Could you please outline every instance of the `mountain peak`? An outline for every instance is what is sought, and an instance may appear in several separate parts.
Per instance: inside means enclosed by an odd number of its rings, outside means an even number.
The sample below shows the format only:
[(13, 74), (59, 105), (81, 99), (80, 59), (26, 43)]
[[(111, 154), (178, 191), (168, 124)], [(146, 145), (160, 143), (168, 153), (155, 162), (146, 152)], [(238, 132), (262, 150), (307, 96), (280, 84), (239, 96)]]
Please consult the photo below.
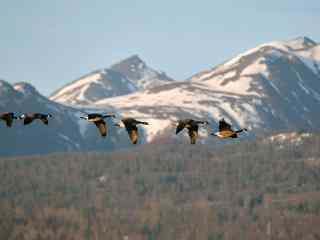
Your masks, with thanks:
[(112, 69), (119, 72), (125, 73), (132, 72), (146, 68), (146, 65), (144, 61), (137, 55), (133, 55), (111, 66), (111, 70)]
[(130, 61), (143, 62), (141, 58), (140, 58), (138, 54), (133, 54), (135, 55), (130, 56), (127, 58), (122, 61)]
[(15, 91), (14, 90), (14, 89), (10, 83), (6, 81), (2, 80), (0, 80), (0, 95), (4, 95), (9, 94)]
[(91, 104), (101, 99), (124, 95), (126, 95), (141, 90), (169, 83), (173, 80), (163, 72), (159, 72), (146, 65), (146, 63), (137, 55), (133, 55), (113, 65), (109, 68), (101, 69), (90, 73), (69, 84), (68, 84), (54, 92), (50, 97), (51, 100), (71, 104), (80, 105)]
[(0, 79), (0, 88), (4, 87), (11, 86), (10, 83), (4, 80)]
[(128, 79), (135, 85), (137, 89), (141, 90), (161, 85), (169, 82), (173, 80), (167, 76), (164, 72), (159, 72), (155, 70), (150, 67), (137, 55), (133, 55), (121, 61), (116, 64), (112, 65), (110, 69), (118, 72), (123, 75)]
[(310, 43), (314, 45), (317, 45), (317, 43), (313, 40), (310, 38), (306, 36), (300, 36), (292, 40), (297, 40), (301, 41), (305, 43)]
[(17, 82), (19, 83), (15, 83), (13, 86), (15, 90), (20, 92), (24, 94), (25, 95), (37, 95), (39, 94), (35, 87), (32, 85), (26, 82)]
[(295, 50), (298, 50), (313, 47), (317, 45), (317, 43), (308, 37), (304, 36), (300, 36), (300, 37), (295, 38), (286, 42), (286, 44), (290, 47)]

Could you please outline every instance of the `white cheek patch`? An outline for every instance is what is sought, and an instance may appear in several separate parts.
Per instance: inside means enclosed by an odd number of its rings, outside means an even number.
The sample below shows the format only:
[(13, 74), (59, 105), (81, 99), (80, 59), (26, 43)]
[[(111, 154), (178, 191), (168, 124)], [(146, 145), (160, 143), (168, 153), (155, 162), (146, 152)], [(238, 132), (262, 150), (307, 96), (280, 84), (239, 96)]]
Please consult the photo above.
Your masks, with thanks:
[(216, 132), (215, 135), (219, 137), (224, 137), (219, 133), (221, 132)]

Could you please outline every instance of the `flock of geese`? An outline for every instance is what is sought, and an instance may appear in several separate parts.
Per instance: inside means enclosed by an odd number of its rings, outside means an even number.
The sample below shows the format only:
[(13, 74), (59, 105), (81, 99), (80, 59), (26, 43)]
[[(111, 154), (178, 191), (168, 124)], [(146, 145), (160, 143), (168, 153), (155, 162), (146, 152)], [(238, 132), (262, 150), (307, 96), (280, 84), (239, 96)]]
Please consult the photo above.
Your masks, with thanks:
[[(2, 112), (0, 115), (0, 120), (4, 121), (7, 127), (11, 127), (14, 120), (22, 120), (24, 125), (30, 124), (35, 120), (40, 120), (44, 124), (48, 126), (49, 120), (52, 116), (51, 114), (35, 113), (25, 113), (17, 117), (14, 112)], [(195, 144), (198, 136), (199, 125), (207, 125), (210, 123), (207, 121), (199, 121), (191, 119), (184, 119), (182, 120), (178, 120), (175, 125), (176, 129), (176, 134), (179, 134), (183, 129), (187, 129), (191, 144)], [(112, 124), (116, 127), (125, 128), (128, 133), (130, 139), (132, 144), (137, 144), (138, 140), (138, 125), (149, 125), (148, 122), (139, 121), (133, 118), (122, 118), (118, 123)], [(102, 137), (107, 137), (107, 125), (105, 119), (108, 118), (116, 118), (115, 114), (88, 113), (84, 113), (84, 116), (80, 116), (80, 118), (95, 124), (99, 131)], [(228, 138), (237, 138), (239, 133), (247, 130), (246, 128), (234, 130), (231, 125), (222, 118), (219, 122), (218, 132), (213, 133), (209, 134), (217, 137), (221, 139)]]

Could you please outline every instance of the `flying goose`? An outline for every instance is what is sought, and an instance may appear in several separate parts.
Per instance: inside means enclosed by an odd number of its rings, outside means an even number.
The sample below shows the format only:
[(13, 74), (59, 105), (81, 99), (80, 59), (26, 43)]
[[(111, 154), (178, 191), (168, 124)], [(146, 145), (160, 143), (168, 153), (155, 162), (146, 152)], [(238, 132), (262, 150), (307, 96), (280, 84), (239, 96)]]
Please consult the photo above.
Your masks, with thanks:
[(36, 119), (38, 119), (44, 123), (42, 124), (48, 125), (49, 120), (48, 119), (53, 116), (50, 114), (46, 114), (30, 112), (29, 113), (25, 113), (19, 116), (19, 119), (24, 121), (24, 125), (27, 125), (31, 123)]
[(245, 128), (238, 130), (233, 130), (230, 124), (225, 121), (224, 118), (219, 121), (219, 131), (215, 133), (211, 133), (211, 135), (216, 136), (219, 138), (236, 138), (238, 137), (238, 133), (240, 133), (244, 131), (247, 131), (247, 129)]
[(13, 112), (4, 112), (0, 113), (0, 120), (5, 121), (7, 127), (11, 127), (14, 119), (18, 119), (17, 118)]
[(184, 120), (179, 120), (176, 129), (176, 134), (177, 134), (183, 130), (184, 128), (188, 129), (188, 134), (190, 138), (190, 143), (192, 144), (196, 144), (196, 140), (198, 136), (198, 131), (200, 123), (201, 124), (210, 124), (206, 121), (198, 121), (191, 119), (182, 119)]
[(95, 124), (99, 131), (102, 137), (106, 137), (107, 135), (107, 129), (106, 122), (103, 120), (106, 118), (111, 118), (109, 117), (115, 118), (115, 115), (113, 114), (108, 114), (104, 115), (99, 113), (86, 113), (86, 116), (81, 116), (80, 118), (89, 121), (87, 122), (92, 122)]
[(145, 125), (149, 125), (149, 123), (147, 122), (137, 121), (136, 119), (132, 118), (124, 118), (118, 123), (117, 123), (113, 125), (122, 128), (126, 128), (127, 131), (129, 135), (130, 141), (131, 139), (132, 144), (137, 144), (138, 138), (138, 130), (137, 125), (141, 124)]

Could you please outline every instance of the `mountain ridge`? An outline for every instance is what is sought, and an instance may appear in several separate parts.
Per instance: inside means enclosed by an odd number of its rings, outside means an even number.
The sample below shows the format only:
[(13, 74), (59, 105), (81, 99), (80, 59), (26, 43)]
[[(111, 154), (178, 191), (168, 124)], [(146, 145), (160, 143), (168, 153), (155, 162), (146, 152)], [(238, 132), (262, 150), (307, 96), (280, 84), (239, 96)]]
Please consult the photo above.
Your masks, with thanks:
[(151, 68), (137, 55), (133, 55), (107, 68), (105, 68), (93, 71), (65, 85), (52, 93), (49, 97), (52, 100), (67, 104), (82, 105), (90, 104), (100, 99), (122, 95), (126, 95), (133, 92), (168, 83), (174, 81), (163, 72), (159, 72)]
[[(68, 139), (74, 139), (75, 143), (80, 139), (79, 147), (72, 150), (107, 150), (129, 146), (126, 132), (111, 128), (111, 132), (106, 141), (98, 141), (96, 127), (79, 121), (79, 113), (87, 109), (92, 111), (103, 112), (107, 109), (122, 117), (133, 117), (151, 123), (141, 128), (139, 141), (144, 142), (187, 142), (188, 134), (184, 132), (177, 137), (174, 133), (174, 124), (176, 120), (183, 118), (191, 118), (210, 121), (212, 125), (201, 129), (199, 133), (199, 143), (218, 144), (217, 140), (207, 134), (216, 129), (219, 118), (224, 118), (236, 127), (245, 127), (249, 129), (249, 137), (253, 136), (257, 133), (281, 130), (312, 129), (319, 129), (318, 112), (320, 105), (320, 45), (308, 38), (303, 37), (287, 41), (277, 41), (260, 45), (236, 56), (223, 63), (212, 68), (201, 72), (184, 81), (174, 81), (141, 90), (134, 89), (124, 95), (112, 97), (103, 95), (89, 102), (84, 102), (82, 106), (75, 104), (62, 104), (54, 102), (42, 96), (33, 86), (26, 83), (19, 83), (11, 85), (4, 81), (0, 82), (0, 111), (14, 111), (22, 109), (22, 105), (27, 106), (34, 106), (31, 111), (48, 111), (52, 109), (62, 119), (60, 110), (66, 114), (70, 110), (71, 125), (77, 137), (68, 137), (74, 134), (66, 130)], [(136, 68), (146, 68), (140, 57), (133, 55), (122, 65), (113, 64), (109, 69), (96, 71), (86, 76), (90, 78), (101, 71), (118, 72), (122, 71), (121, 66), (127, 71), (132, 64)], [(139, 81), (141, 77), (134, 70), (131, 77)], [(98, 89), (103, 92), (105, 88), (96, 83)], [(92, 79), (83, 79), (83, 81), (92, 83)], [(118, 74), (124, 77), (124, 72)], [(61, 145), (59, 149), (66, 150)]]
[[(28, 83), (23, 82), (12, 84), (0, 79), (0, 112), (14, 112), (18, 115), (27, 112), (38, 112), (46, 114), (50, 113), (53, 117), (49, 119), (48, 127), (40, 121), (36, 120), (29, 125), (24, 126), (22, 121), (15, 120), (12, 127), (8, 128), (3, 121), (0, 121), (0, 130), (3, 141), (1, 141), (0, 156), (10, 156), (42, 154), (57, 152), (71, 152), (104, 151), (114, 149), (116, 141), (119, 147), (128, 146), (129, 144), (123, 133), (114, 128), (110, 129), (109, 133), (107, 138), (101, 138), (95, 125), (80, 119), (83, 114), (83, 109), (67, 106), (50, 100), (38, 92), (35, 87)], [(97, 110), (85, 109), (85, 111), (92, 111), (103, 112)], [(107, 123), (110, 127), (112, 122), (107, 119)]]
[[(223, 117), (240, 127), (246, 127), (256, 131), (272, 129), (319, 128), (318, 115), (316, 111), (320, 106), (320, 75), (317, 70), (320, 63), (320, 46), (307, 38), (297, 38), (289, 41), (279, 41), (260, 45), (241, 54), (209, 70), (203, 71), (182, 82), (169, 84), (153, 88), (140, 92), (114, 98), (97, 101), (94, 105), (101, 108), (111, 106), (117, 109), (124, 114), (143, 119), (151, 122), (150, 130), (146, 129), (148, 141), (152, 141), (163, 132), (169, 131), (170, 127), (176, 119), (189, 117), (203, 119), (207, 118), (216, 123)], [(207, 139), (207, 133), (202, 133), (203, 139)]]

